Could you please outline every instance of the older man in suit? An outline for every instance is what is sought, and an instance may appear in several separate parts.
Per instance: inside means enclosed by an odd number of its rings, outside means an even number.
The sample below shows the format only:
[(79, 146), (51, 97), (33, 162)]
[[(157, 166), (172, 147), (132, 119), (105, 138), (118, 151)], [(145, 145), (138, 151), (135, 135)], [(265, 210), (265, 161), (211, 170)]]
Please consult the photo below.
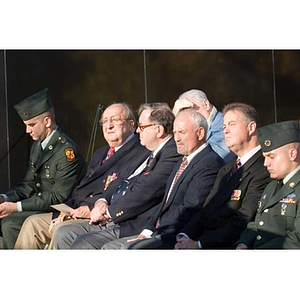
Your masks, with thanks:
[(14, 106), (16, 110), (26, 126), (26, 131), (32, 138), (35, 141), (31, 148), (29, 162), (24, 179), (12, 188), (6, 193), (0, 196), (0, 207), (1, 229), (3, 236), (3, 240), (4, 248), (12, 249), (15, 243), (22, 225), (24, 221), (28, 216), (43, 212), (51, 211), (51, 205), (65, 202), (71, 194), (74, 188), (86, 172), (86, 163), (78, 147), (57, 125), (55, 119), (55, 112), (50, 97), (50, 93), (48, 88), (43, 90), (27, 98)]
[(133, 170), (150, 155), (150, 151), (140, 144), (138, 137), (134, 134), (136, 123), (134, 114), (128, 105), (124, 103), (115, 103), (106, 108), (101, 117), (100, 123), (102, 127), (104, 137), (107, 142), (106, 146), (97, 149), (92, 158), (86, 175), (75, 189), (71, 198), (65, 203), (72, 208), (70, 214), (61, 213), (57, 219), (51, 220), (57, 217), (57, 212), (52, 213), (35, 215), (27, 218), (21, 229), (18, 239), (15, 245), (15, 249), (39, 249), (44, 248), (48, 243), (51, 250), (52, 242), (53, 231), (60, 227), (71, 223), (80, 222), (90, 218), (90, 212), (94, 204), (99, 198), (102, 193), (108, 188), (111, 183), (119, 177), (121, 172)]
[(162, 200), (167, 179), (175, 164), (182, 157), (177, 153), (175, 143), (173, 137), (173, 124), (174, 116), (170, 108), (166, 104), (159, 107), (154, 107), (150, 104), (145, 104), (140, 107), (139, 112), (139, 124), (137, 132), (140, 136), (141, 144), (145, 146), (152, 151), (152, 155), (132, 173), (127, 173), (122, 181), (114, 181), (112, 185), (95, 204), (91, 214), (90, 222), (83, 223), (71, 226), (64, 226), (57, 230), (54, 236), (54, 245), (56, 249), (99, 249), (107, 242), (121, 237), (139, 233), (146, 220), (151, 216), (156, 207)]
[(220, 168), (223, 164), (223, 160), (218, 156), (206, 142), (207, 123), (206, 118), (192, 108), (187, 108), (179, 112), (176, 117), (174, 123), (174, 137), (177, 147), (177, 152), (185, 156), (174, 168), (169, 177), (166, 187), (164, 198), (145, 226), (143, 231), (137, 236), (128, 237), (105, 244), (102, 249), (162, 249), (168, 249), (173, 247), (176, 234), (180, 231), (195, 213), (200, 210), (208, 195), (213, 185), (218, 172)]
[(192, 108), (203, 115), (206, 119), (208, 124), (208, 130), (206, 136), (207, 143), (211, 145), (212, 149), (226, 162), (231, 161), (236, 155), (226, 146), (223, 130), (223, 114), (219, 111), (218, 111), (214, 105), (210, 103), (207, 96), (202, 90), (192, 89), (181, 94), (175, 102), (173, 109), (175, 115), (182, 109), (188, 108)]
[(255, 220), (249, 223), (246, 230), (242, 233), (241, 237), (237, 243), (237, 249), (299, 249), (300, 247), (300, 183), (300, 130), (299, 121), (287, 121), (279, 123), (268, 125), (260, 129), (258, 133), (259, 139), (265, 159), (265, 165), (269, 172), (272, 180), (263, 192), (259, 205)]
[(270, 180), (268, 173), (262, 161), (264, 161), (257, 136), (257, 129), (259, 122), (257, 113), (252, 106), (242, 103), (230, 103), (223, 109), (224, 117), (224, 131), (226, 144), (237, 156), (237, 160), (228, 163), (220, 169), (213, 188), (203, 206), (201, 211), (194, 216), (177, 237), (177, 242), (174, 249), (188, 249), (231, 248), (239, 238), (241, 233), (246, 227), (249, 222), (253, 220), (257, 207), (259, 198), (265, 187)]

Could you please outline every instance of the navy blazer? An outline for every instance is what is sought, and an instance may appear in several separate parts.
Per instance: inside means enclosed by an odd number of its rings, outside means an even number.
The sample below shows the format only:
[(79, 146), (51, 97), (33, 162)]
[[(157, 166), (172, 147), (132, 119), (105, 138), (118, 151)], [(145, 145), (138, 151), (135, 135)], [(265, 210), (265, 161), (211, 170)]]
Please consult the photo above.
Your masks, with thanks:
[[(145, 228), (153, 231), (153, 235), (158, 234), (162, 234), (162, 241), (169, 244), (168, 239), (173, 239), (178, 232), (184, 227), (195, 213), (200, 210), (212, 188), (219, 170), (223, 164), (222, 158), (212, 150), (211, 146), (207, 145), (203, 150), (196, 155), (188, 165), (173, 188), (167, 200), (167, 197), (174, 178), (180, 166), (181, 161), (175, 166), (169, 177), (166, 187), (164, 198), (161, 204), (147, 223)], [(159, 219), (160, 226), (156, 228), (156, 224)]]
[[(120, 225), (120, 237), (135, 235), (139, 233), (155, 209), (156, 206), (161, 202), (163, 198), (167, 180), (174, 166), (182, 157), (182, 156), (177, 153), (177, 148), (173, 137), (171, 138), (155, 156), (148, 170), (136, 176), (131, 180), (126, 193), (115, 202), (110, 205), (108, 209), (113, 222)], [(113, 192), (111, 186), (106, 192), (106, 196), (110, 195), (111, 196)], [(127, 173), (128, 176), (132, 174)], [(116, 186), (117, 182), (113, 184)]]
[(248, 223), (253, 220), (258, 206), (258, 202), (263, 191), (270, 180), (269, 174), (267, 170), (264, 166), (264, 158), (260, 149), (229, 179), (229, 174), (236, 160), (229, 162), (221, 168), (219, 172), (213, 188), (203, 206), (202, 210), (194, 216), (182, 231), (188, 235), (192, 240), (200, 240), (202, 248), (226, 248), (230, 247), (239, 239), (240, 235), (247, 226)]
[(134, 170), (149, 156), (150, 152), (148, 149), (141, 145), (138, 136), (134, 134), (134, 137), (130, 140), (117, 151), (116, 151), (114, 155), (108, 159), (105, 163), (101, 164), (102, 160), (106, 157), (109, 147), (108, 145), (97, 149), (92, 158), (86, 175), (75, 189), (71, 197), (66, 204), (74, 208), (85, 205), (88, 205), (90, 209), (92, 209), (96, 200), (100, 198), (102, 194), (112, 182), (109, 176), (113, 176), (116, 180), (124, 170)]

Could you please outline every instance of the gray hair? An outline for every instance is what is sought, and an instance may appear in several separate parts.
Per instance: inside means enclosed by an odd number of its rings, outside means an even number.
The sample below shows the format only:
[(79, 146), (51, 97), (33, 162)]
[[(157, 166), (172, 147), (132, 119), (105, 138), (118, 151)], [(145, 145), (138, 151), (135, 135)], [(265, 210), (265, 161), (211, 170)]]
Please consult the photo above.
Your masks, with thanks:
[(195, 89), (191, 89), (191, 90), (185, 92), (180, 95), (178, 99), (183, 99), (185, 98), (189, 100), (193, 99), (202, 103), (205, 100), (209, 101), (206, 95), (203, 91)]
[(137, 111), (138, 116), (140, 116), (143, 111), (147, 109), (151, 109), (152, 110), (158, 108), (164, 107), (170, 109), (169, 105), (167, 103), (161, 102), (155, 102), (151, 103), (144, 103), (140, 105)]
[(206, 135), (207, 134), (208, 128), (208, 126), (206, 118), (201, 114), (192, 108), (186, 108), (179, 111), (176, 117), (177, 117), (182, 114), (187, 114), (193, 122), (195, 126), (195, 130), (200, 129), (198, 128), (203, 127), (205, 131)]

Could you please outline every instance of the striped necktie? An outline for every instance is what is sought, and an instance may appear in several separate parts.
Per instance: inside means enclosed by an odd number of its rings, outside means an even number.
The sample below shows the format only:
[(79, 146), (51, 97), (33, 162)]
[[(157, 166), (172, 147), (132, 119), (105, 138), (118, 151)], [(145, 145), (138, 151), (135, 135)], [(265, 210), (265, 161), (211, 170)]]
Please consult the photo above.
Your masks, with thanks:
[(102, 164), (106, 162), (115, 152), (115, 148), (114, 147), (110, 147), (107, 153), (107, 155), (105, 159), (103, 159)]
[(229, 176), (232, 177), (242, 165), (241, 164), (241, 160), (238, 158), (236, 161), (236, 162), (233, 166), (230, 172)]
[[(178, 180), (184, 171), (187, 166), (188, 162), (187, 158), (185, 157), (183, 157), (182, 161), (171, 186), (164, 204), (163, 207), (162, 211), (163, 211), (169, 199), (169, 197), (172, 191)], [(160, 219), (159, 217), (156, 223), (156, 228), (160, 226)]]

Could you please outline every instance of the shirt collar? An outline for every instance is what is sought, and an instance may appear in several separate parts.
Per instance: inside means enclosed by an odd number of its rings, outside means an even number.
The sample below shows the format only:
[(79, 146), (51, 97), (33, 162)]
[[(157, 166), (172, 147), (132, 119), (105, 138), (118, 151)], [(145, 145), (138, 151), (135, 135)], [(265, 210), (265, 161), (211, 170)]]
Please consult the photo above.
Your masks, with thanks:
[(51, 133), (51, 134), (44, 139), (41, 143), (41, 146), (43, 150), (45, 149), (48, 143), (54, 134), (57, 130), (57, 126)]
[(284, 184), (290, 180), (298, 171), (299, 169), (300, 171), (300, 164), (296, 169), (289, 173), (283, 180), (283, 184)]
[(209, 128), (211, 124), (217, 113), (217, 110), (215, 106), (213, 106), (208, 118), (207, 117), (207, 122)]
[(261, 149), (261, 147), (259, 144), (258, 146), (254, 148), (247, 153), (241, 157), (239, 157), (241, 162), (241, 165), (243, 165), (256, 153)]
[(154, 158), (157, 154), (164, 146), (172, 137), (171, 135), (170, 137), (163, 142), (158, 146), (156, 150), (153, 151), (153, 156)]
[(115, 151), (117, 151), (124, 145), (134, 137), (134, 133), (132, 133), (132, 134), (128, 136), (126, 140), (125, 139), (124, 143), (119, 146), (114, 147)]
[(195, 156), (199, 153), (205, 148), (206, 148), (207, 144), (208, 143), (205, 143), (198, 148), (192, 153), (190, 155), (186, 156), (188, 163), (189, 164)]

